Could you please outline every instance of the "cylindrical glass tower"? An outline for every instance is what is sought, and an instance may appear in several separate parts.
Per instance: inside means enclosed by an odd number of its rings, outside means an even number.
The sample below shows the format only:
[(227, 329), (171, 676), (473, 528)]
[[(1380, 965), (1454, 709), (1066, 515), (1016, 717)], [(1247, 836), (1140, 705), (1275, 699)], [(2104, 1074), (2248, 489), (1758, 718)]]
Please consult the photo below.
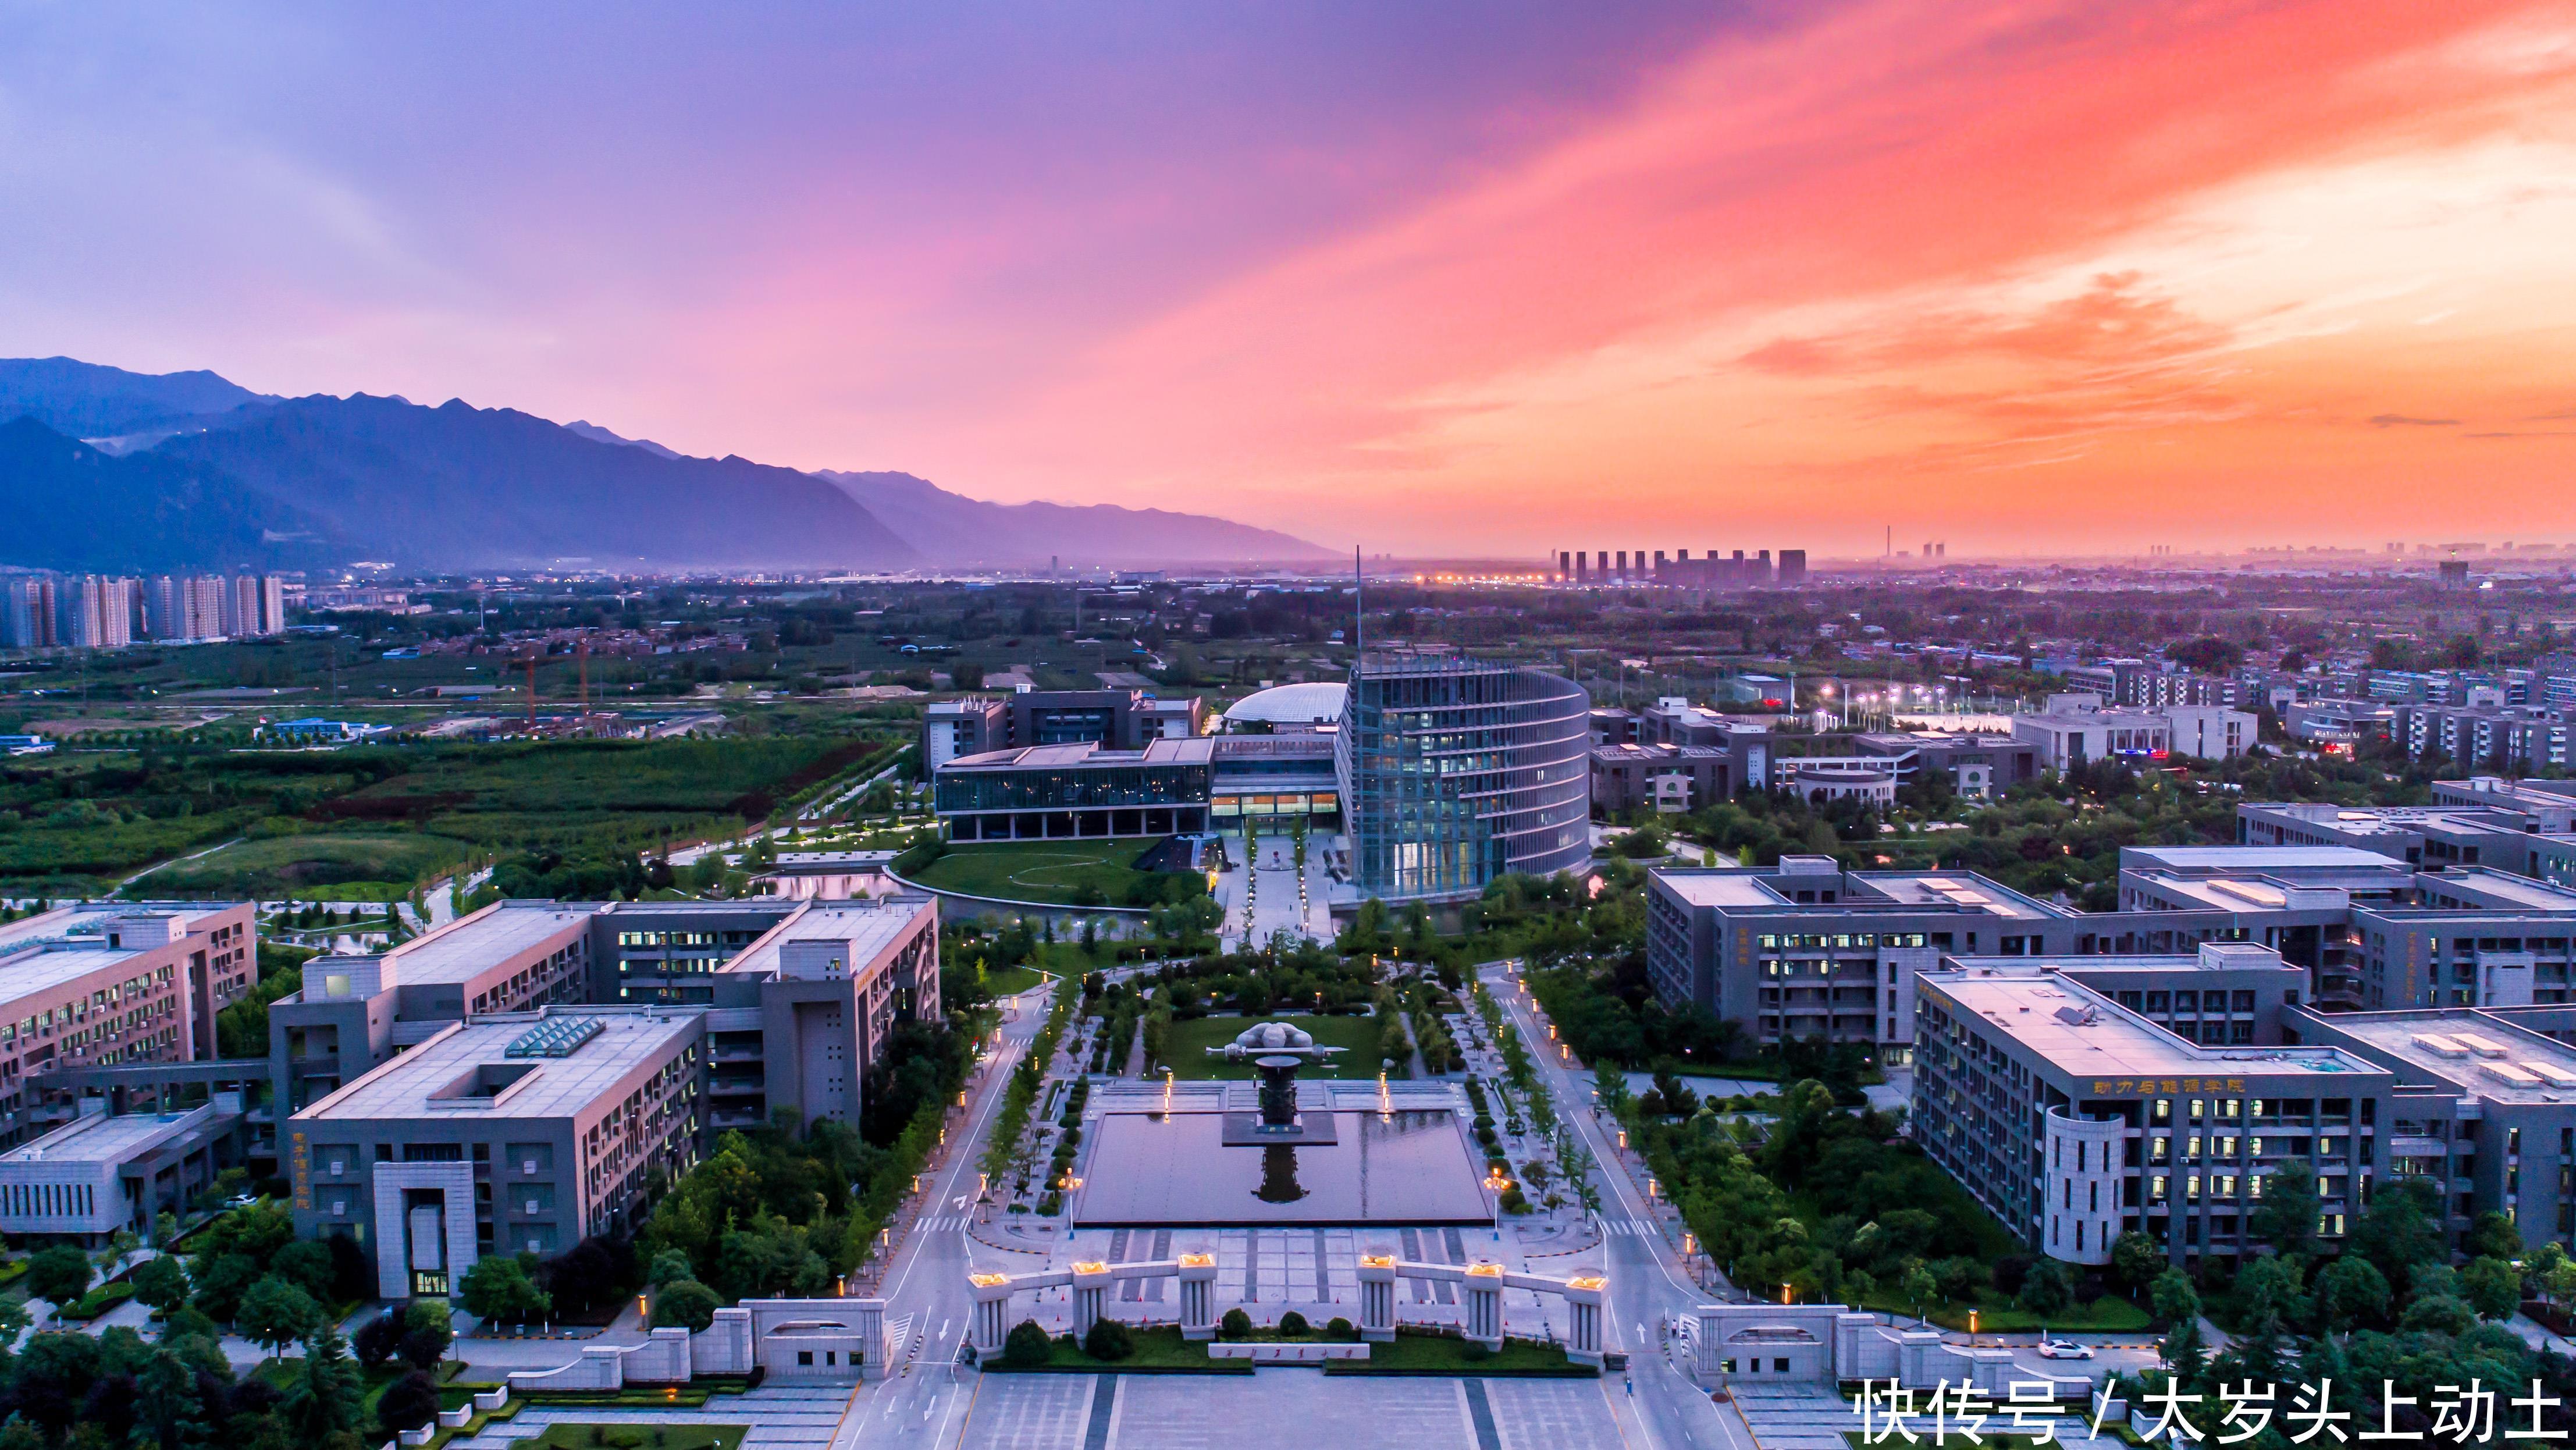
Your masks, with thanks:
[(1354, 673), (1336, 744), (1336, 768), (1345, 810), (1354, 879), (1362, 895), (1392, 900), (1473, 896), (1505, 873), (1545, 876), (1589, 862), (1589, 695), (1573, 681), (1535, 669), (1451, 658), (1365, 661)]

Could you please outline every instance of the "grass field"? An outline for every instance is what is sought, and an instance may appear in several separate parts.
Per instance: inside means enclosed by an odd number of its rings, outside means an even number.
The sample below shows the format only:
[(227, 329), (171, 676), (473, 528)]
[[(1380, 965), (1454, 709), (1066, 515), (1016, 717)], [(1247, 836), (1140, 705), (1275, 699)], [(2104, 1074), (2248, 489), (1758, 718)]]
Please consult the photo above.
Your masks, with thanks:
[(916, 876), (921, 885), (980, 896), (1062, 905), (1077, 905), (1077, 896), (1086, 885), (1099, 892), (1099, 904), (1122, 905), (1130, 886), (1147, 874), (1134, 870), (1134, 861), (1155, 843), (1148, 839), (971, 843), (953, 846)]
[[(2153, 1320), (2146, 1310), (2116, 1295), (2106, 1295), (2086, 1305), (2074, 1305), (2046, 1317), (2016, 1307), (2006, 1298), (1989, 1295), (1975, 1304), (1935, 1307), (1928, 1316), (1935, 1325), (1955, 1330), (1968, 1330), (1970, 1308), (1977, 1310), (1977, 1331), (1995, 1333), (2035, 1331), (2039, 1329), (2100, 1332), (2126, 1332), (2147, 1330)], [(1872, 1295), (1864, 1307), (1910, 1318), (1913, 1308), (1885, 1294)]]
[(584, 1424), (560, 1422), (548, 1426), (542, 1434), (513, 1441), (511, 1450), (738, 1450), (748, 1428), (743, 1426), (688, 1424), (653, 1426), (629, 1424)]
[(391, 889), (353, 898), (377, 900), (403, 896), (419, 879), (449, 870), (466, 857), (466, 847), (442, 836), (399, 831), (295, 835), (237, 842), (203, 857), (166, 866), (147, 878), (152, 889), (184, 896), (240, 895), (261, 898), (318, 898), (318, 889), (368, 885)]
[(1355, 1374), (1398, 1372), (1462, 1374), (1547, 1374), (1592, 1375), (1591, 1367), (1574, 1365), (1560, 1346), (1507, 1338), (1499, 1351), (1471, 1359), (1465, 1339), (1399, 1331), (1393, 1341), (1373, 1344), (1368, 1361), (1327, 1369), (1328, 1374)]
[(1169, 1031), (1169, 1060), (1178, 1079), (1248, 1079), (1256, 1075), (1249, 1061), (1235, 1062), (1208, 1055), (1203, 1049), (1225, 1045), (1257, 1021), (1281, 1021), (1309, 1032), (1318, 1045), (1351, 1049), (1324, 1064), (1301, 1069), (1301, 1077), (1374, 1079), (1379, 1066), (1375, 1053), (1378, 1042), (1377, 1019), (1370, 1017), (1275, 1016), (1258, 1018), (1212, 1017), (1174, 1022)]

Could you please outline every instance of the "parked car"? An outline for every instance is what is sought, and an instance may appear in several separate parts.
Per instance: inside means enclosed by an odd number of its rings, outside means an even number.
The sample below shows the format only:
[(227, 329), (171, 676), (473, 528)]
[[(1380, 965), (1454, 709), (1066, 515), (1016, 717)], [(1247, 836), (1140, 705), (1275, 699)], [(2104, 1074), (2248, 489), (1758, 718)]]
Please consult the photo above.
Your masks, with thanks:
[(2092, 1360), (2095, 1356), (2095, 1350), (2091, 1346), (2069, 1341), (2043, 1339), (2038, 1346), (2038, 1353), (2041, 1357), (2049, 1359)]

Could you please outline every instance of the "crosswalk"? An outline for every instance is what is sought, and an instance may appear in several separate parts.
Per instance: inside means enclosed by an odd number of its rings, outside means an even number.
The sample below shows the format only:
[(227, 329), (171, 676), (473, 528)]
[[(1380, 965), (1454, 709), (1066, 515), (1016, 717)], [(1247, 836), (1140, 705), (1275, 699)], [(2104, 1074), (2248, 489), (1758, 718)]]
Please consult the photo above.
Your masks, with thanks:
[(1634, 1237), (1659, 1237), (1664, 1233), (1661, 1226), (1651, 1222), (1628, 1219), (1603, 1219), (1600, 1225), (1604, 1233), (1611, 1236)]
[(917, 1226), (921, 1231), (934, 1232), (962, 1231), (972, 1222), (972, 1215), (953, 1214), (928, 1216), (918, 1221)]

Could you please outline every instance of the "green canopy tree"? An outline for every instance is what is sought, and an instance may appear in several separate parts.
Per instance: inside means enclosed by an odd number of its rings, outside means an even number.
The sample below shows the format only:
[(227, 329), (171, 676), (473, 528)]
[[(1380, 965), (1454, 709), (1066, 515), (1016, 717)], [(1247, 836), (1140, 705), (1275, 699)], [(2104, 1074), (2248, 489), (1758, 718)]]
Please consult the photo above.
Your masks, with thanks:
[(2248, 1228), (2253, 1237), (2274, 1247), (2283, 1256), (2305, 1258), (2314, 1255), (2321, 1202), (2314, 1171), (2304, 1159), (2291, 1159), (2277, 1172), (2264, 1179), (2262, 1204), (2251, 1213)]
[(461, 1280), (461, 1300), (466, 1310), (479, 1318), (500, 1323), (523, 1323), (547, 1316), (552, 1310), (552, 1298), (532, 1280), (525, 1265), (514, 1255), (497, 1255), (479, 1259)]
[(336, 1332), (326, 1329), (308, 1342), (301, 1370), (288, 1385), (278, 1407), (283, 1421), (309, 1443), (321, 1442), (357, 1427), (362, 1410), (362, 1376), (344, 1341)]
[(2350, 1254), (2338, 1257), (2320, 1270), (2315, 1281), (2315, 1304), (2321, 1323), (2331, 1332), (2345, 1332), (2361, 1322), (2382, 1322), (2388, 1313), (2392, 1292), (2386, 1278), (2366, 1259)]
[(236, 1328), (246, 1338), (275, 1354), (282, 1354), (285, 1347), (313, 1335), (323, 1327), (324, 1314), (319, 1304), (301, 1287), (282, 1278), (273, 1276), (259, 1280), (243, 1297), (235, 1320)]

